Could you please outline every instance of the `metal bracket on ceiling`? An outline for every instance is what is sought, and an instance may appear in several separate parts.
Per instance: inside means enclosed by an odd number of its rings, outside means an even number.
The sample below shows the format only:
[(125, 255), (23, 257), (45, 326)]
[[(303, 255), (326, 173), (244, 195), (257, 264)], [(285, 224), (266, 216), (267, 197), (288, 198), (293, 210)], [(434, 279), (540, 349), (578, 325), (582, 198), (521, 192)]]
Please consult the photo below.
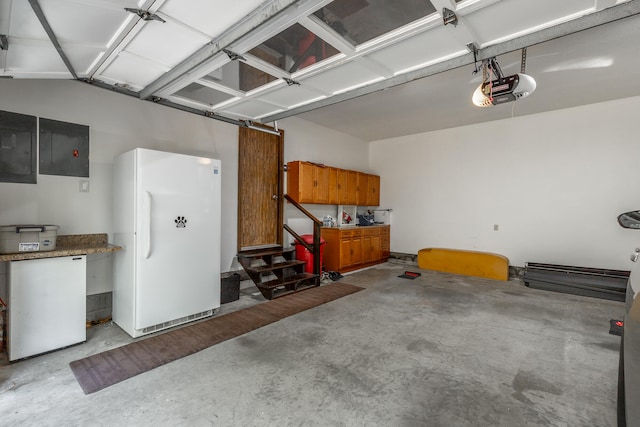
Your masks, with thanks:
[(285, 77), (283, 79), (287, 84), (288, 86), (299, 85), (300, 85), (300, 83), (292, 79)]
[(466, 46), (469, 51), (473, 53), (474, 61), (474, 71), (471, 73), (474, 75), (478, 73), (479, 69), (477, 63), (478, 62), (477, 58), (478, 48), (475, 42), (471, 42), (466, 45)]
[(8, 50), (8, 39), (6, 35), (2, 34), (0, 34), (0, 50)]
[(526, 66), (527, 48), (525, 47), (526, 48), (522, 48), (521, 65), (521, 73), (524, 74), (525, 74)]
[(156, 14), (148, 11), (148, 10), (139, 9), (135, 8), (124, 8), (126, 11), (137, 15), (141, 20), (148, 21), (156, 20), (162, 23), (163, 23), (167, 22), (162, 18)]
[(246, 61), (246, 60), (243, 56), (232, 51), (228, 49), (223, 49), (223, 52), (228, 56), (230, 60), (234, 61), (237, 60), (241, 60)]
[(444, 25), (451, 24), (455, 25), (453, 27), (457, 26), (458, 20), (458, 19), (455, 13), (451, 10), (447, 8), (443, 8), (442, 14), (443, 20)]

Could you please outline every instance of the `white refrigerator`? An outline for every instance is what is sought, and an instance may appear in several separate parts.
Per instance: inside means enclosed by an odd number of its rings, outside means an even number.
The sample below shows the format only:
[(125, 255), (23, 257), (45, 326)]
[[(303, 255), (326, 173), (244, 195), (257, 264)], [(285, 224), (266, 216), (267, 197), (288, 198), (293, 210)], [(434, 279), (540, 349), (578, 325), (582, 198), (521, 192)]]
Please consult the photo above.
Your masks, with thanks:
[(134, 338), (211, 315), (220, 305), (220, 263), (221, 165), (219, 160), (138, 148), (115, 157), (113, 171), (114, 243), (124, 249), (114, 254), (113, 321)]

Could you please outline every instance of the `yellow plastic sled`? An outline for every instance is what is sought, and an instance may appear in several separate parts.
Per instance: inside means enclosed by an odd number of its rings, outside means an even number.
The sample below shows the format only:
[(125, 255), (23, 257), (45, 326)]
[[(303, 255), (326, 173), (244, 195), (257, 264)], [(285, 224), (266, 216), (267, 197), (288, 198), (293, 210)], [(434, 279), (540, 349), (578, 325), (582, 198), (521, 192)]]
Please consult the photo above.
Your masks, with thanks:
[(418, 264), (419, 268), (423, 269), (485, 278), (506, 281), (508, 280), (508, 272), (509, 260), (504, 256), (497, 254), (482, 252), (437, 248), (426, 248), (418, 251)]

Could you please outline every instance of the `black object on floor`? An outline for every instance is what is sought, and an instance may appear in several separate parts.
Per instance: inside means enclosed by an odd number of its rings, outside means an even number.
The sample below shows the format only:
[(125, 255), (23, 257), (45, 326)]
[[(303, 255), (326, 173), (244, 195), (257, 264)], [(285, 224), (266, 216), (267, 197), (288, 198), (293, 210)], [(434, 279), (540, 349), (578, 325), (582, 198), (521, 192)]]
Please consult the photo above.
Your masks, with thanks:
[(421, 276), (421, 273), (408, 271), (405, 271), (403, 275), (397, 276), (400, 278), (404, 278), (413, 280), (414, 279), (417, 277)]
[(622, 336), (624, 324), (624, 322), (620, 320), (612, 319), (610, 321), (610, 327), (609, 334), (615, 335), (618, 336)]
[(534, 263), (527, 262), (525, 266), (523, 280), (525, 285), (532, 288), (592, 297), (618, 301), (625, 301), (627, 283), (630, 273), (629, 271), (610, 270), (581, 267)]
[(239, 336), (287, 317), (356, 292), (363, 290), (364, 288), (344, 283), (332, 283), (282, 297), (184, 327), (137, 340), (132, 343), (91, 356), (71, 362), (70, 367), (86, 395), (150, 370), (192, 354), (229, 339)]
[(229, 276), (225, 278), (221, 279), (221, 294), (220, 303), (223, 304), (235, 301), (239, 299), (240, 291), (240, 280), (241, 276), (237, 273), (234, 273)]
[(340, 272), (334, 271), (330, 271), (329, 273), (328, 271), (328, 276), (332, 281), (336, 281), (342, 278), (344, 276), (339, 273)]

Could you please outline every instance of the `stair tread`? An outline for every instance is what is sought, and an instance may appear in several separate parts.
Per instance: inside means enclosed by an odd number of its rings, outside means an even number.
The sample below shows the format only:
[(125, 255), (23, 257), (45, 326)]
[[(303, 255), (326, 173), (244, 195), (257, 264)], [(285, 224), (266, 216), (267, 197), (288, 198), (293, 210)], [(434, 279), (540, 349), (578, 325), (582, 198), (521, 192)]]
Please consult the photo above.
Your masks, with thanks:
[(242, 251), (238, 253), (238, 257), (247, 258), (257, 258), (262, 256), (273, 255), (279, 255), (292, 252), (296, 248), (290, 247), (285, 248), (281, 246), (274, 247)]
[(304, 285), (300, 285), (297, 289), (293, 290), (285, 289), (279, 290), (281, 289), (275, 290), (273, 292), (272, 300), (273, 299), (278, 298), (286, 295), (306, 290), (317, 286), (315, 283), (309, 283)]
[(282, 262), (276, 264), (245, 268), (248, 274), (250, 272), (259, 273), (273, 271), (298, 266), (306, 263), (306, 261), (298, 260), (294, 260), (290, 261)]
[(258, 287), (270, 289), (279, 287), (305, 280), (312, 279), (318, 277), (318, 276), (312, 273), (308, 273), (304, 272), (288, 277), (275, 279), (270, 281), (257, 284)]

